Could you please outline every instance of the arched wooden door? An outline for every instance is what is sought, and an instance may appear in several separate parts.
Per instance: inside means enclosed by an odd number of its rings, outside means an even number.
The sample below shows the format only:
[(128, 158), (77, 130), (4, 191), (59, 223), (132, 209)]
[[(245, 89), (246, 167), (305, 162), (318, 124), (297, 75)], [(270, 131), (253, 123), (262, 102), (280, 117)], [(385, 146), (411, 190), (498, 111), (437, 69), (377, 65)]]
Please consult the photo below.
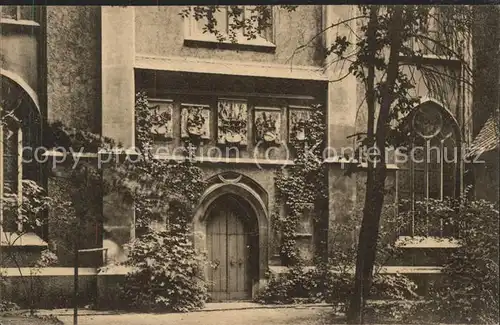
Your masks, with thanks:
[(248, 217), (242, 209), (232, 204), (231, 200), (221, 200), (212, 210), (211, 215), (207, 222), (207, 243), (208, 257), (213, 266), (208, 269), (208, 276), (210, 285), (209, 290), (213, 301), (238, 300), (250, 299), (251, 295), (252, 269), (251, 265), (254, 237), (249, 231), (248, 222)]

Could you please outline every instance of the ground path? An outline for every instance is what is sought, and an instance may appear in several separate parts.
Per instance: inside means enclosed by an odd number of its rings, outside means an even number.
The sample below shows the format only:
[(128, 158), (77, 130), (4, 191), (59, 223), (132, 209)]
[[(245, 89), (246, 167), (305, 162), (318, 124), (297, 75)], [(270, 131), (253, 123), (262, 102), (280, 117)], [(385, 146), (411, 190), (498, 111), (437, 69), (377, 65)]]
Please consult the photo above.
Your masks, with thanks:
[[(206, 309), (200, 311), (188, 313), (156, 314), (112, 314), (108, 313), (102, 314), (96, 314), (92, 312), (82, 310), (78, 323), (80, 325), (138, 325), (142, 324), (147, 325), (166, 325), (164, 324), (181, 325), (290, 325), (294, 324), (313, 325), (322, 325), (331, 324), (332, 320), (332, 307), (324, 305), (284, 306), (280, 307), (274, 306), (264, 306), (248, 303), (228, 303), (226, 304), (208, 304)], [(56, 314), (58, 318), (68, 325), (73, 324), (73, 319), (71, 314), (71, 310), (55, 310), (43, 312)]]

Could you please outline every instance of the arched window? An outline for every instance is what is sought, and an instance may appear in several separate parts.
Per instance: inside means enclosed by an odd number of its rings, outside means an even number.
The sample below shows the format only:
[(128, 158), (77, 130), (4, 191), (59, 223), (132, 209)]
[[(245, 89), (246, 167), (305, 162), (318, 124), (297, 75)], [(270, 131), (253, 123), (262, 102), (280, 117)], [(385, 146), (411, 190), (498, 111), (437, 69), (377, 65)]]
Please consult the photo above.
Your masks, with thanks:
[[(1, 155), (0, 182), (2, 198), (6, 195), (13, 197), (17, 197), (18, 203), (22, 203), (22, 180), (27, 179), (35, 181), (40, 184), (42, 183), (42, 171), (41, 166), (36, 160), (34, 156), (35, 150), (41, 145), (41, 118), (38, 109), (28, 94), (19, 86), (9, 79), (2, 76), (1, 80), (0, 105), (1, 118), (0, 129), (0, 151)], [(23, 226), (17, 222), (15, 213), (5, 205), (0, 211), (1, 215), (1, 226), (3, 232), (12, 232), (21, 231)]]
[(411, 236), (454, 237), (454, 230), (449, 220), (430, 218), (430, 214), (424, 217), (415, 211), (420, 208), (426, 209), (431, 199), (441, 200), (447, 197), (457, 197), (460, 193), (460, 171), (461, 143), (458, 125), (450, 113), (434, 101), (427, 101), (418, 106), (409, 116), (410, 136), (410, 142), (407, 161), (401, 166), (398, 175), (398, 196), (401, 202), (405, 203), (400, 207), (411, 216), (410, 220), (406, 220), (400, 235)]

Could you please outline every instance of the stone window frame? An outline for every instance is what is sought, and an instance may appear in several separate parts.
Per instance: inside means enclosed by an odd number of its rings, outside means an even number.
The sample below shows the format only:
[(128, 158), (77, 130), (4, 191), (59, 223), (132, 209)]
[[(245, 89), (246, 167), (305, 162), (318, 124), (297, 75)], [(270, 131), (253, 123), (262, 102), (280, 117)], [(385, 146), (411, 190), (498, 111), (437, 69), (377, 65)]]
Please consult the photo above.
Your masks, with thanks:
[[(20, 125), (18, 125), (15, 130), (10, 130), (13, 132), (12, 136), (16, 135), (17, 149), (16, 151), (17, 155), (17, 161), (16, 163), (17, 167), (14, 172), (17, 174), (17, 178), (15, 182), (18, 201), (19, 209), (22, 202), (22, 191), (23, 169), (22, 163), (23, 159), (22, 154), (22, 129)], [(4, 140), (4, 134), (6, 130), (5, 125), (0, 124), (0, 177), (0, 184), (2, 196), (5, 192), (4, 183), (5, 176), (4, 159), (4, 150), (5, 148), (3, 138)], [(0, 231), (3, 232), (7, 230), (3, 228), (4, 217), (3, 214), (3, 206), (0, 212), (2, 223), (0, 223)], [(18, 228), (17, 231), (22, 232), (23, 228), (22, 224), (18, 224)]]
[[(39, 21), (40, 17), (39, 18), (40, 10), (35, 6), (23, 6), (17, 5), (15, 6), (0, 6), (0, 23), (3, 24), (20, 25), (25, 26), (40, 27)], [(15, 7), (16, 11), (15, 16), (4, 16), (3, 8), (11, 8)], [(26, 9), (26, 7), (32, 7), (32, 19), (25, 19), (27, 18), (22, 16), (24, 16), (23, 9)]]
[[(398, 234), (396, 245), (400, 247), (409, 248), (454, 248), (460, 246), (455, 234), (448, 236), (443, 233), (442, 224), (440, 229), (441, 233), (439, 236), (435, 236), (429, 235), (429, 229), (425, 235), (415, 234), (414, 206), (415, 200), (415, 187), (414, 189), (416, 166), (411, 161), (407, 169), (410, 174), (410, 186), (409, 195), (411, 202), (410, 210), (412, 213), (412, 219), (410, 225), (410, 235)], [(455, 136), (456, 147), (460, 149), (463, 142), (460, 131), (459, 124), (447, 108), (443, 104), (431, 99), (427, 99), (414, 108), (414, 113), (427, 105), (431, 105), (436, 109), (438, 109), (443, 123), (450, 122), (453, 134), (449, 136)], [(453, 179), (454, 183), (452, 185), (454, 190), (453, 197), (460, 196), (462, 180), (462, 170), (463, 168), (461, 160), (455, 162), (456, 175)], [(430, 174), (429, 166), (426, 163), (424, 170), (422, 183), (424, 187), (425, 199), (431, 198), (429, 182)], [(443, 200), (445, 198), (444, 187), (445, 183), (443, 166), (444, 162), (443, 158), (441, 155), (440, 167), (439, 197), (437, 199)], [(406, 168), (400, 168), (398, 174), (398, 195), (398, 202), (401, 195), (399, 175)], [(413, 120), (410, 127), (412, 132), (416, 137), (420, 137), (413, 128)], [(461, 159), (461, 153), (459, 150), (456, 159)], [(444, 142), (439, 153), (443, 155)], [(439, 134), (434, 134), (429, 140), (436, 138)], [(429, 156), (425, 155), (424, 160), (429, 159)], [(414, 145), (413, 140), (410, 149)]]
[[(24, 161), (24, 146), (27, 144), (34, 148), (40, 145), (41, 138), (37, 137), (38, 132), (41, 132), (41, 124), (42, 118), (36, 93), (17, 74), (2, 69), (1, 74), (2, 88), (13, 90), (13, 96), (20, 96), (21, 100), (12, 105), (21, 105), (9, 109), (14, 110), (21, 107), (23, 111), (20, 115), (16, 114), (16, 118), (12, 121), (7, 120), (0, 124), (0, 198), (2, 199), (0, 205), (0, 246), (47, 246), (47, 244), (39, 235), (32, 231), (26, 232), (22, 225), (18, 225), (17, 232), (21, 232), (20, 236), (3, 228), (3, 224), (4, 170), (4, 147), (3, 136), (7, 128), (10, 128), (14, 133), (17, 132), (17, 154), (18, 158), (17, 175), (17, 191), (18, 202), (22, 204), (22, 186), (24, 177), (35, 181), (44, 185), (45, 175), (42, 176), (43, 167), (37, 163), (34, 171), (30, 165), (33, 162)], [(12, 104), (6, 104), (7, 107)]]

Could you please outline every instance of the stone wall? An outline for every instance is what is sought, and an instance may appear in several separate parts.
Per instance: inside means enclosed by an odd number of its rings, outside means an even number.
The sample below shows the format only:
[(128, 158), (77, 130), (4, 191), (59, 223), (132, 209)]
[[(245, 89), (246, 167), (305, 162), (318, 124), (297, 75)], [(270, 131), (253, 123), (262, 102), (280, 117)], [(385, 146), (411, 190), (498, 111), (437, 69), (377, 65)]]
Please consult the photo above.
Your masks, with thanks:
[[(26, 276), (22, 277), (18, 276), (11, 276), (7, 277), (5, 282), (2, 282), (0, 289), (3, 296), (8, 297), (10, 301), (17, 303), (22, 308), (29, 308), (30, 302), (32, 296), (35, 309), (73, 308), (73, 283), (74, 279), (71, 273), (72, 269), (67, 269), (64, 275), (46, 275)], [(97, 295), (97, 279), (95, 275), (80, 275), (79, 280), (79, 302), (78, 306), (81, 308), (94, 302)], [(45, 268), (44, 272), (49, 273), (52, 268)]]
[(474, 66), (473, 79), (474, 86), (472, 118), (473, 118), (473, 136), (477, 135), (492, 112), (498, 108), (500, 104), (499, 88), (500, 84), (500, 57), (499, 52), (500, 32), (500, 8), (497, 6), (478, 6), (473, 8), (474, 12), (473, 49)]
[(15, 74), (21, 79), (28, 84), (30, 88), (37, 92), (39, 87), (38, 68), (39, 61), (38, 52), (40, 27), (33, 27), (2, 24), (0, 31), (0, 38), (1, 42), (0, 53), (0, 58), (1, 68)]
[(480, 161), (484, 161), (484, 163), (476, 163), (473, 167), (475, 182), (474, 194), (477, 199), (483, 199), (498, 204), (499, 200), (499, 190), (500, 186), (499, 175), (499, 150), (497, 149), (482, 154), (479, 159)]
[(49, 120), (60, 120), (69, 126), (89, 131), (100, 133), (101, 95), (101, 69), (100, 62), (101, 58), (100, 35), (100, 6), (48, 6), (47, 11), (47, 93), (48, 116)]
[[(264, 62), (268, 63), (289, 64), (295, 49), (306, 43), (322, 29), (321, 24), (321, 5), (309, 6), (298, 6), (296, 11), (290, 13), (276, 5), (273, 9), (275, 13), (274, 28), (276, 50), (271, 53), (264, 53), (257, 51), (247, 51), (241, 50), (241, 46), (236, 46), (225, 49), (204, 48), (200, 46), (194, 47), (188, 47), (184, 45), (184, 22), (180, 14), (185, 7), (173, 6), (161, 6), (135, 7), (135, 28), (136, 40), (135, 44), (137, 53), (158, 56), (171, 56), (192, 57), (209, 59)], [(322, 60), (321, 38), (318, 38), (307, 47), (297, 52), (292, 62), (297, 65), (320, 65)]]
[[(71, 165), (66, 163), (65, 167), (61, 165), (53, 169), (48, 181), (47, 191), (49, 196), (62, 200), (73, 203), (76, 215), (59, 215), (62, 213), (68, 213), (68, 210), (63, 210), (53, 209), (49, 211), (48, 234), (48, 240), (49, 244), (58, 257), (58, 266), (70, 267), (74, 266), (74, 242), (75, 236), (79, 235), (79, 249), (83, 249), (101, 247), (102, 243), (102, 234), (99, 228), (101, 219), (102, 203), (100, 194), (101, 192), (98, 186), (85, 189), (80, 182), (84, 182), (82, 177), (77, 182), (71, 172)], [(88, 252), (80, 254), (79, 261), (80, 267), (97, 267), (101, 265), (102, 257), (102, 252)], [(76, 216), (80, 216), (80, 222), (76, 224)]]

